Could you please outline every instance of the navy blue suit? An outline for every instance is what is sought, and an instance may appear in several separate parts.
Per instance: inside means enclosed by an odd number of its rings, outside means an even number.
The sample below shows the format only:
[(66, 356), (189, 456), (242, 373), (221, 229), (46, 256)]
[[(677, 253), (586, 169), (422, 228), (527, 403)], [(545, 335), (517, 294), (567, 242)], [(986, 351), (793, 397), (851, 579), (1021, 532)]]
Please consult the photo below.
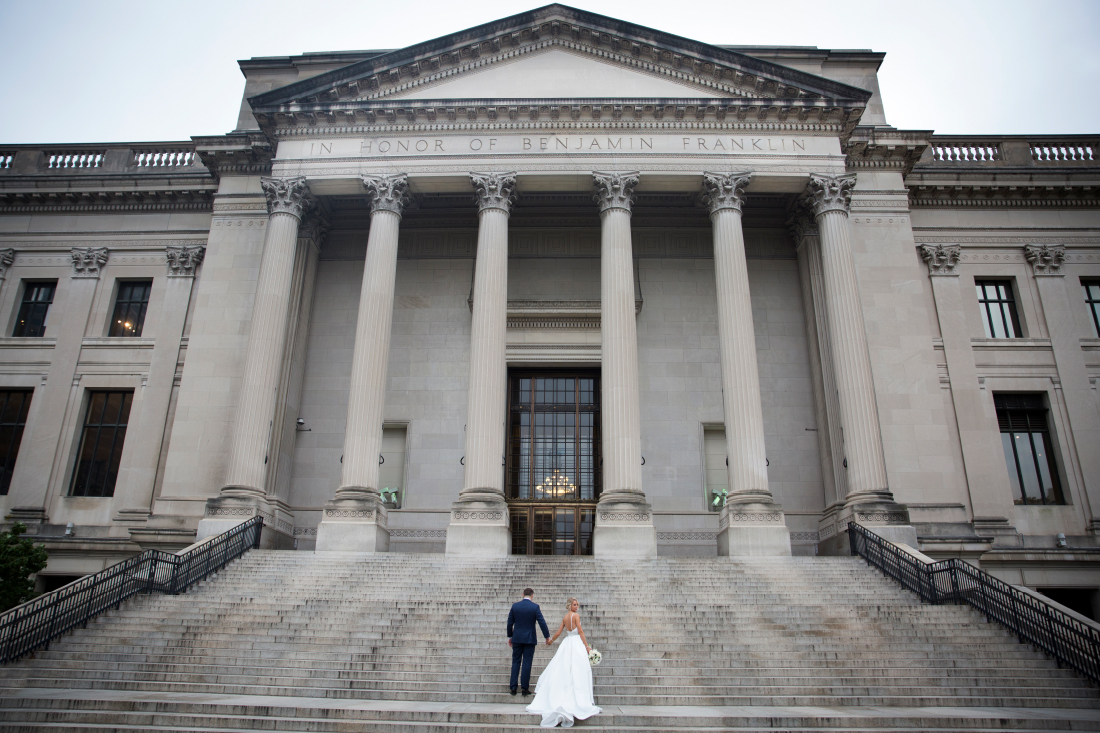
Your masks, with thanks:
[[(527, 597), (513, 605), (508, 615), (507, 630), (508, 637), (512, 642), (513, 657), (509, 689), (515, 689), (519, 680), (523, 690), (529, 689), (533, 654), (538, 642), (535, 627), (537, 621), (545, 638), (549, 639), (550, 633), (544, 618), (538, 605)], [(522, 675), (520, 674), (522, 662)]]

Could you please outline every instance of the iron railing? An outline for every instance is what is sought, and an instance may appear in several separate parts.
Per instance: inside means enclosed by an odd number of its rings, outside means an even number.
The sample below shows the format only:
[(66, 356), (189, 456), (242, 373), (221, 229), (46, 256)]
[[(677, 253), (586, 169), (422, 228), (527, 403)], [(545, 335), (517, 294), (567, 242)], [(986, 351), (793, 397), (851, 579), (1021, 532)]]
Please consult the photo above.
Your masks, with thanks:
[(998, 622), (1017, 635), (1021, 643), (1031, 643), (1053, 657), (1060, 665), (1071, 667), (1095, 682), (1100, 682), (1100, 631), (1055, 607), (956, 558), (927, 564), (854, 522), (848, 524), (851, 553), (860, 557), (920, 596), (922, 601), (933, 604), (969, 604), (986, 615), (987, 619)]
[(259, 545), (262, 527), (262, 517), (257, 516), (185, 553), (177, 555), (158, 550), (148, 550), (93, 575), (87, 576), (0, 614), (0, 664), (15, 660), (40, 648), (48, 648), (50, 642), (79, 625), (86, 626), (88, 621), (104, 611), (119, 607), (123, 601), (139, 593), (158, 593), (178, 594)]

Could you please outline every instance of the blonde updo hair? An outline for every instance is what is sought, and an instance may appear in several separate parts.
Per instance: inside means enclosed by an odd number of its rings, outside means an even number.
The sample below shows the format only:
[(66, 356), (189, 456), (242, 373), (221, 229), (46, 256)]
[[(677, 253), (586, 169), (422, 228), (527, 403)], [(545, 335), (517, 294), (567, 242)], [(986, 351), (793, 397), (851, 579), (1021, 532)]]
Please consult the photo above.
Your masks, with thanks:
[(577, 602), (579, 606), (579, 600), (574, 597), (570, 597), (566, 603), (566, 610), (571, 612), (572, 608), (572, 603)]

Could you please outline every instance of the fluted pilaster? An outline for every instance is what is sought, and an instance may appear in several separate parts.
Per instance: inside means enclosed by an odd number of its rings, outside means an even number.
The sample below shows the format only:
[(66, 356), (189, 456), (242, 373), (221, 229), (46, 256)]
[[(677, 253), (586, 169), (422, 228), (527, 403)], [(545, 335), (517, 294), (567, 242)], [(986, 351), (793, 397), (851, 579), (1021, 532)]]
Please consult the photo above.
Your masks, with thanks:
[(507, 404), (507, 372), (505, 351), (507, 320), (508, 220), (515, 194), (516, 173), (470, 173), (480, 217), (473, 297), (470, 350), (470, 374), (465, 442), (465, 464), (463, 489), (452, 509), (452, 519), (448, 529), (446, 553), (486, 556), (506, 556), (510, 550), (508, 513), (503, 490), (503, 463)]
[(593, 174), (601, 217), (601, 338), (602, 342), (601, 401), (601, 425), (603, 464), (603, 489), (600, 499), (594, 543), (594, 555), (615, 557), (643, 557), (656, 555), (656, 539), (650, 508), (642, 491), (640, 405), (637, 336), (630, 215), (633, 203), (633, 191), (638, 181), (638, 173), (597, 173)]
[(270, 215), (262, 254), (237, 411), (230, 450), (229, 464), (223, 494), (264, 497), (265, 476), (269, 459), (268, 453), (286, 335), (299, 223), (304, 213), (313, 206), (305, 177), (287, 179), (263, 178), (261, 184), (268, 201)]

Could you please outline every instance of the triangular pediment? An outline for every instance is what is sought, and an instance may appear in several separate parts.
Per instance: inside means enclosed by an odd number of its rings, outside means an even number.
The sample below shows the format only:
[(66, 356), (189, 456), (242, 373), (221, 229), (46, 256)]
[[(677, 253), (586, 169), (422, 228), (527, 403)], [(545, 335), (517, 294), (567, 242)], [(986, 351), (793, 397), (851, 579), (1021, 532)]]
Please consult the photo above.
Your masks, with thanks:
[(561, 5), (555, 4), (378, 56), (250, 98), (256, 116), (273, 124), (279, 115), (290, 117), (305, 109), (309, 115), (346, 114), (357, 105), (402, 100), (434, 100), (456, 102), (466, 99), (639, 99), (716, 98), (762, 102), (770, 100), (789, 106), (793, 102), (851, 110), (863, 106), (872, 94), (864, 90), (732, 51)]
[(671, 78), (635, 69), (556, 46), (551, 46), (539, 51), (480, 68), (455, 77), (445, 78), (395, 93), (388, 98), (397, 99), (472, 99), (489, 97), (493, 99), (552, 98), (642, 98), (719, 97), (719, 92), (688, 80)]

